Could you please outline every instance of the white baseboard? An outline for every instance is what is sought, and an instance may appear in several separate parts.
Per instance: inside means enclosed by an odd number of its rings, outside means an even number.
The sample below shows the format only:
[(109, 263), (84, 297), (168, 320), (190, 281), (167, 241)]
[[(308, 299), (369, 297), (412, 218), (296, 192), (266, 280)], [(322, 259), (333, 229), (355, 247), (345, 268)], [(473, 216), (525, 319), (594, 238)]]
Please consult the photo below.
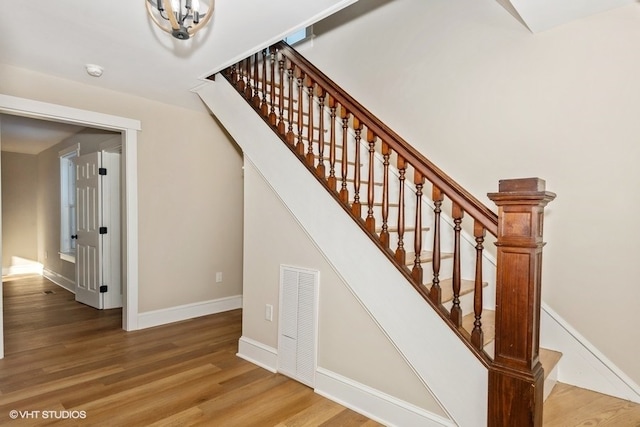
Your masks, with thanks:
[(592, 344), (546, 304), (542, 302), (541, 325), (541, 346), (547, 348), (562, 352), (563, 355), (558, 366), (558, 381), (597, 392), (640, 403), (640, 387)]
[(277, 349), (263, 344), (259, 342), (243, 336), (239, 340), (238, 351), (237, 356), (265, 369), (271, 372), (277, 372)]
[(42, 273), (43, 276), (54, 283), (63, 288), (74, 294), (75, 294), (75, 282), (57, 273), (47, 269), (44, 269)]
[(43, 275), (43, 265), (39, 263), (28, 263), (30, 264), (19, 265), (15, 265), (8, 267), (2, 267), (2, 276), (6, 276), (28, 274), (34, 274)]
[(138, 329), (142, 329), (180, 321), (207, 315), (238, 309), (242, 307), (242, 295), (228, 297), (178, 306), (163, 309), (140, 313), (138, 315)]
[[(418, 426), (431, 427), (454, 426), (455, 424), (450, 420), (428, 412), (423, 409), (342, 376), (326, 369), (318, 368), (316, 371), (314, 388), (315, 392), (329, 399), (388, 426)], [(277, 349), (243, 336), (240, 338), (237, 356), (265, 369), (271, 372), (277, 372)]]
[(431, 413), (423, 409), (337, 374), (323, 368), (317, 368), (315, 379), (315, 392), (325, 397), (387, 426), (414, 426), (429, 427), (456, 426), (454, 422), (439, 415)]

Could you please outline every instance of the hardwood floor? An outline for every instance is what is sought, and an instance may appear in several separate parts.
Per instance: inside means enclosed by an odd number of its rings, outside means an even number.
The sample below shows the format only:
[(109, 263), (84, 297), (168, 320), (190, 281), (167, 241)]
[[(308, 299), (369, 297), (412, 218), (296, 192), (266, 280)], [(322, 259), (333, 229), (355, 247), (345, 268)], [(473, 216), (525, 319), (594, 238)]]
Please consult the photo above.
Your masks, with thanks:
[[(235, 356), (241, 331), (241, 314), (239, 310), (134, 332), (121, 331), (121, 310), (98, 311), (75, 302), (72, 294), (40, 277), (4, 281), (5, 359), (0, 360), (0, 425), (163, 426), (379, 426), (376, 422), (315, 394), (311, 389), (282, 375), (271, 373)], [(17, 420), (11, 420), (11, 410), (19, 411)], [(75, 419), (55, 419), (61, 417), (75, 417)]]
[(627, 401), (565, 384), (558, 383), (545, 403), (543, 415), (543, 423), (545, 427), (587, 426), (592, 427), (640, 427), (640, 405)]
[[(5, 359), (0, 360), (0, 425), (19, 426), (61, 425), (68, 426), (299, 426), (379, 426), (381, 425), (316, 394), (311, 389), (284, 376), (271, 373), (235, 356), (241, 331), (241, 314), (239, 310), (134, 332), (121, 331), (121, 310), (98, 311), (75, 302), (72, 294), (43, 278), (37, 276), (4, 281)], [(545, 404), (544, 427), (600, 426), (640, 427), (640, 405), (635, 404), (559, 383)], [(11, 410), (20, 411), (16, 420), (11, 419)], [(77, 419), (55, 419), (71, 416)]]

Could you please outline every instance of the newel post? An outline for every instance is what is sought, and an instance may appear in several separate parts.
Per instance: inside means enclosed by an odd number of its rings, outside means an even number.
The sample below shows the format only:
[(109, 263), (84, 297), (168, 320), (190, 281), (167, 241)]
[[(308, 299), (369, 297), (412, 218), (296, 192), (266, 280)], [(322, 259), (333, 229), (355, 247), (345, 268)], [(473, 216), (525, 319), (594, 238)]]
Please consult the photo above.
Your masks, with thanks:
[(511, 426), (525, 427), (542, 426), (543, 384), (543, 370), (539, 360), (539, 339), (541, 300), (541, 279), (544, 207), (555, 198), (555, 194), (545, 191), (545, 181), (538, 178), (500, 180), (498, 193), (491, 193), (487, 195), (498, 207), (497, 260), (496, 295), (495, 353), (494, 362), (489, 370), (488, 427)]

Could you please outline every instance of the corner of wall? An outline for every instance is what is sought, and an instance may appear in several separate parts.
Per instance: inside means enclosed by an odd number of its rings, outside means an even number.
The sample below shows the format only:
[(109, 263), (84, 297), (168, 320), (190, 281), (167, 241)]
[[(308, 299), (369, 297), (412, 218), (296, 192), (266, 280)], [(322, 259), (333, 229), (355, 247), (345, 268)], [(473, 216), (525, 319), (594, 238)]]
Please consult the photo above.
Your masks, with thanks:
[(541, 346), (547, 348), (561, 352), (562, 356), (558, 366), (558, 381), (638, 403), (640, 403), (640, 386), (624, 373), (611, 361), (549, 306), (543, 302), (541, 316)]

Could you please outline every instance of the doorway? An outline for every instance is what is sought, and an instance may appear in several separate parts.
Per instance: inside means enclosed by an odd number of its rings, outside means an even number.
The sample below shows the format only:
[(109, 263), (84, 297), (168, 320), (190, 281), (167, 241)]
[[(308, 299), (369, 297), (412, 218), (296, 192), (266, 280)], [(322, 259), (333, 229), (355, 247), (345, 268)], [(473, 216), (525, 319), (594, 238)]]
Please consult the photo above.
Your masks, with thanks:
[[(35, 118), (57, 122), (66, 123), (114, 131), (122, 133), (122, 164), (125, 178), (122, 188), (122, 216), (123, 240), (122, 244), (123, 256), (123, 295), (122, 328), (128, 331), (138, 329), (138, 234), (137, 187), (137, 132), (141, 129), (139, 121), (90, 111), (0, 94), (0, 114), (4, 114)], [(0, 298), (0, 358), (4, 356), (4, 342), (2, 318), (2, 304)]]

